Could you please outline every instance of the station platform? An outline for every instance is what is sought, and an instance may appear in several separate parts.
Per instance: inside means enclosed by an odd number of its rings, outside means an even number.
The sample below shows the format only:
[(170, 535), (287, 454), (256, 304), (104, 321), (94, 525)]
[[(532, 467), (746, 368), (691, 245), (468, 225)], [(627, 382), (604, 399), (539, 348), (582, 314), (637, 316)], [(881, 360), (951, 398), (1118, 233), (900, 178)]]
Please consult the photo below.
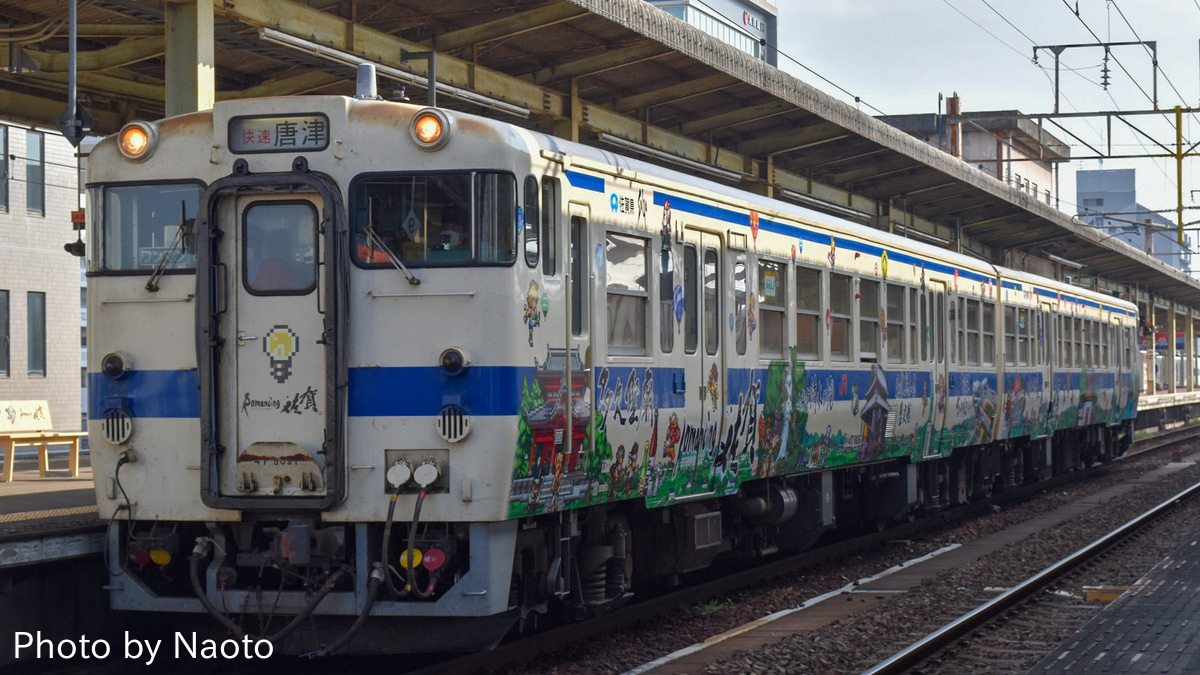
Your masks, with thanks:
[(1179, 675), (1200, 673), (1200, 528), (1197, 528), (1192, 540), (1167, 557), (1051, 654), (1029, 671), (1028, 675), (1058, 675), (1154, 673), (1160, 675)]
[(40, 476), (36, 458), (28, 459), (17, 458), (13, 482), (0, 482), (0, 569), (98, 553), (103, 549), (104, 523), (98, 518), (89, 456), (80, 457), (79, 478), (70, 478), (66, 456), (57, 457), (51, 454), (47, 476)]

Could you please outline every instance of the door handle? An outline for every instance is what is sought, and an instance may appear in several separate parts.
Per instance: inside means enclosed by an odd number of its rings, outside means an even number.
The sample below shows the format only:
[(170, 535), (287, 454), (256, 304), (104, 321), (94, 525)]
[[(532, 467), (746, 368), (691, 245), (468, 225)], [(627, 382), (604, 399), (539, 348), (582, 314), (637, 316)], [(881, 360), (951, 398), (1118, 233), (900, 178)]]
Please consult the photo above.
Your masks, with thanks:
[(256, 336), (252, 336), (246, 335), (244, 331), (238, 331), (237, 337), (238, 345), (242, 347), (246, 342), (260, 339)]

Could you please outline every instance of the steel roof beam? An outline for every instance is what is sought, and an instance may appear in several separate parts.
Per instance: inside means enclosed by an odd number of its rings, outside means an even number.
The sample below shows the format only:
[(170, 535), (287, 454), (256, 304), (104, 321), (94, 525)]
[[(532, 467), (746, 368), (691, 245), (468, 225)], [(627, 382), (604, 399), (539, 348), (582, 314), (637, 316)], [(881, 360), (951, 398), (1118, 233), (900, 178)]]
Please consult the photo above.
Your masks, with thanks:
[(739, 84), (740, 80), (725, 74), (719, 74), (660, 88), (646, 93), (629, 96), (612, 101), (610, 107), (619, 112), (627, 113), (632, 111), (664, 104), (677, 102), (696, 96), (714, 92)]
[(815, 144), (846, 138), (851, 135), (844, 127), (831, 122), (821, 122), (811, 125), (803, 126), (799, 130), (783, 134), (775, 134), (762, 138), (738, 144), (736, 151), (742, 154), (758, 157), (811, 146)]
[(524, 33), (562, 23), (588, 14), (587, 10), (567, 2), (560, 2), (497, 20), (438, 35), (428, 42), (437, 51), (451, 51), (468, 46), (516, 36)]
[(660, 43), (649, 41), (644, 41), (619, 49), (605, 51), (590, 57), (545, 68), (530, 73), (527, 78), (540, 85), (544, 85), (580, 77), (584, 77), (644, 62), (669, 53), (669, 49)]
[(686, 135), (692, 135), (704, 133), (759, 120), (789, 112), (795, 111), (795, 106), (783, 101), (775, 100), (770, 102), (749, 107), (742, 107), (725, 113), (714, 115), (680, 125), (680, 132)]
[[(166, 50), (166, 42), (164, 37), (150, 37), (142, 39), (123, 42), (113, 46), (97, 50), (78, 52), (77, 57), (77, 67), (79, 71), (99, 71), (123, 67), (145, 60), (162, 56)], [(69, 54), (64, 52), (46, 52), (29, 49), (23, 49), (24, 53), (44, 72), (66, 72), (69, 68)]]

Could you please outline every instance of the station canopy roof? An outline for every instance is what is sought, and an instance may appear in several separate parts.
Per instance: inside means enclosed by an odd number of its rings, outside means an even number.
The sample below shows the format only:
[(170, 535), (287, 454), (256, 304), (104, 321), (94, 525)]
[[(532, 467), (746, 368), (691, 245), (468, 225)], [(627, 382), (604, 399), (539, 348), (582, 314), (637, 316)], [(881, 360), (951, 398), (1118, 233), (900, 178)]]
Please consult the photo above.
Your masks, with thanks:
[[(1159, 297), (1200, 306), (1200, 284), (1182, 272), (1101, 231), (1095, 229), (791, 75), (719, 41), (639, 0), (213, 0), (217, 99), (309, 93), (353, 94), (355, 57), (381, 64), (380, 95), (398, 99), (401, 86), (414, 102), (424, 102), (426, 61), (401, 59), (405, 52), (436, 51), (439, 105), (479, 113), (673, 165), (682, 169), (765, 193), (770, 182), (776, 195), (885, 227), (900, 208), (913, 215), (912, 230), (963, 232), (995, 253), (1011, 249), (1064, 258), (1085, 265), (1081, 272), (1149, 290)], [(114, 132), (124, 121), (162, 117), (166, 92), (165, 0), (78, 0), (79, 92), (100, 133)], [(0, 50), (7, 103), (0, 98), (0, 116), (51, 123), (65, 110), (67, 73), (66, 5), (60, 0), (0, 0), (0, 18), (9, 20), (4, 39), (17, 49)]]

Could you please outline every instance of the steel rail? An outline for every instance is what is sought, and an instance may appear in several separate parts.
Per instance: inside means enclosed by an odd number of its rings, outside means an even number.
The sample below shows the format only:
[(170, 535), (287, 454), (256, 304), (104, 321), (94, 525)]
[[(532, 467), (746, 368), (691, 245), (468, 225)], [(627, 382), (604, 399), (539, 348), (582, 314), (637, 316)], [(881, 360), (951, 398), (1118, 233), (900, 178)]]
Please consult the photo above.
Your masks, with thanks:
[(1184, 501), (1200, 493), (1200, 482), (1173, 496), (1114, 530), (1057, 562), (968, 613), (927, 635), (912, 645), (866, 671), (861, 675), (895, 675), (908, 671), (953, 642), (1015, 606), (1029, 596), (1075, 569), (1173, 509)]

